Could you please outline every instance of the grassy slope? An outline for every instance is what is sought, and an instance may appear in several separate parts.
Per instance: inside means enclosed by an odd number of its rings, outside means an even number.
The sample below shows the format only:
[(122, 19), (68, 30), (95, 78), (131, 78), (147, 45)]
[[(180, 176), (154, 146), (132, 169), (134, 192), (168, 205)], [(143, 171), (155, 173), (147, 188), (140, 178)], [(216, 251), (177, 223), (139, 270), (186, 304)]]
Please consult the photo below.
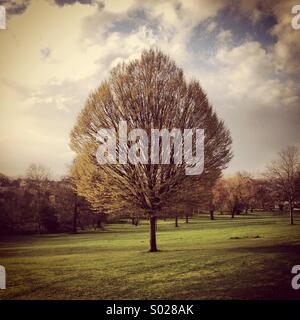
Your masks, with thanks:
[[(180, 221), (180, 227), (175, 229), (173, 221), (159, 222), (158, 231), (158, 245), (162, 252), (148, 253), (148, 226), (146, 222), (136, 228), (130, 224), (107, 225), (104, 231), (96, 233), (83, 233), (76, 235), (60, 235), (28, 236), (2, 239), (0, 243), (0, 264), (5, 266), (7, 271), (7, 290), (0, 290), (0, 299), (152, 299), (195, 299), (300, 298), (300, 291), (291, 290), (291, 269), (294, 264), (300, 264), (300, 216), (295, 220), (299, 225), (289, 226), (287, 216), (260, 215), (241, 217), (232, 220), (228, 217), (218, 216), (216, 221), (209, 221), (207, 217), (192, 219), (188, 225)], [(229, 239), (233, 237), (240, 239)]]

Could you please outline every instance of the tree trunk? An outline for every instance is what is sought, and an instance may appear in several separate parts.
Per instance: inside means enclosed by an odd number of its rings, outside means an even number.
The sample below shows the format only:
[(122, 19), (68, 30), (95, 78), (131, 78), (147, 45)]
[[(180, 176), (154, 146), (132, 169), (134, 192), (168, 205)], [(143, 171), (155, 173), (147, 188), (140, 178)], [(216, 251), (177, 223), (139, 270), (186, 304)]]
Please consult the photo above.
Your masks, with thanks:
[(293, 225), (294, 225), (294, 221), (293, 212), (294, 206), (292, 201), (289, 202), (290, 214), (290, 224)]
[(213, 220), (214, 220), (214, 210), (210, 210), (210, 219)]
[(138, 226), (139, 222), (139, 217), (133, 217), (132, 220), (132, 225), (137, 226)]
[(73, 218), (73, 233), (77, 233), (77, 224), (78, 208), (77, 199), (75, 199), (74, 209)]
[(293, 225), (294, 225), (293, 213), (293, 209), (291, 209), (290, 212), (290, 224)]
[(189, 216), (187, 214), (185, 217), (185, 223), (189, 223)]
[(178, 217), (176, 215), (175, 220), (175, 227), (178, 227)]
[(234, 210), (232, 210), (231, 215), (232, 220), (234, 217)]
[(157, 252), (156, 236), (156, 219), (158, 219), (154, 216), (151, 216), (150, 219), (150, 250), (148, 251), (153, 252)]

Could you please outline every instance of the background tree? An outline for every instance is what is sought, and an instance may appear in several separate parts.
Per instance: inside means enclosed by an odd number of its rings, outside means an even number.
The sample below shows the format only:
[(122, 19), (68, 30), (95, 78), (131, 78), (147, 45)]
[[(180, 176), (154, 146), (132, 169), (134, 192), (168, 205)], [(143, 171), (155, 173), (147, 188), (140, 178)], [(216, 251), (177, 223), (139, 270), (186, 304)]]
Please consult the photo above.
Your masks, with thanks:
[(52, 233), (57, 232), (58, 228), (58, 220), (57, 211), (54, 206), (45, 201), (43, 201), (40, 206), (39, 211), (40, 221), (41, 225), (47, 232)]
[(280, 193), (272, 188), (272, 184), (267, 179), (259, 178), (255, 180), (254, 202), (252, 208), (253, 210), (256, 209), (263, 211), (273, 211), (275, 207), (276, 202), (279, 208), (282, 201), (282, 197)]
[(62, 230), (74, 233), (77, 233), (79, 219), (80, 213), (80, 205), (81, 200), (74, 189), (74, 185), (70, 177), (66, 176), (61, 179), (61, 180), (56, 182), (52, 184), (51, 190), (53, 194), (52, 204), (58, 212), (60, 228)]
[(26, 171), (26, 179), (36, 182), (42, 183), (43, 182), (49, 181), (51, 177), (51, 174), (49, 169), (41, 164), (37, 164), (33, 163), (32, 164), (31, 163)]
[(11, 181), (10, 181), (9, 177), (8, 177), (5, 175), (1, 173), (0, 174), (0, 187), (4, 187), (9, 186)]
[(241, 213), (243, 209), (242, 197), (241, 188), (240, 190), (241, 181), (238, 175), (234, 176), (233, 176), (226, 179), (226, 186), (228, 194), (227, 203), (227, 207), (229, 211), (231, 214), (231, 218), (234, 218), (236, 214), (237, 215)]
[(34, 205), (32, 209), (34, 212), (35, 220), (38, 226), (39, 232), (41, 232), (42, 225), (41, 220), (41, 213), (42, 205), (46, 202), (46, 198), (48, 195), (47, 185), (51, 178), (50, 169), (45, 166), (41, 164), (31, 163), (26, 171), (25, 179), (26, 183), (26, 188), (31, 189), (35, 197), (34, 201)]
[[(90, 95), (71, 133), (71, 147), (77, 154), (78, 174), (78, 191), (86, 194), (91, 204), (102, 209), (109, 214), (117, 210), (141, 212), (150, 219), (150, 252), (157, 251), (156, 238), (156, 221), (158, 217), (171, 212), (174, 207), (181, 207), (183, 197), (188, 201), (195, 202), (203, 179), (213, 171), (224, 169), (231, 158), (231, 139), (229, 131), (225, 127), (223, 121), (219, 120), (208, 101), (205, 94), (197, 81), (186, 82), (182, 72), (168, 56), (156, 50), (143, 51), (142, 57), (127, 64), (121, 64), (112, 70), (109, 79), (103, 82), (97, 90)], [(95, 136), (100, 128), (113, 128), (117, 131), (120, 120), (127, 121), (129, 131), (135, 128), (145, 129), (149, 137), (153, 128), (160, 130), (164, 128), (170, 130), (177, 128), (182, 131), (186, 128), (195, 128), (204, 129), (205, 133), (204, 148), (205, 148), (204, 171), (201, 176), (187, 176), (185, 172), (185, 164), (179, 165), (174, 163), (174, 151), (169, 165), (157, 164), (116, 164), (99, 166), (96, 159), (97, 144)], [(89, 178), (84, 178), (83, 171), (89, 171)], [(116, 145), (120, 148), (119, 139)], [(147, 157), (150, 159), (150, 148)], [(174, 150), (172, 143), (170, 148)]]
[(280, 152), (278, 158), (269, 165), (267, 167), (266, 175), (274, 188), (283, 194), (285, 198), (288, 202), (290, 217), (290, 224), (293, 225), (294, 223), (293, 213), (295, 205), (296, 196), (299, 191), (298, 188), (297, 180), (299, 176), (300, 166), (300, 160), (299, 151), (297, 147), (293, 146), (289, 146), (288, 148)]
[(226, 180), (223, 178), (219, 178), (212, 190), (213, 202), (214, 205), (216, 210), (219, 210), (222, 215), (225, 210), (226, 210), (226, 207), (229, 196), (229, 192), (227, 187)]
[(242, 208), (245, 212), (246, 213), (248, 213), (248, 210), (252, 208), (254, 204), (255, 190), (255, 185), (253, 177), (250, 173), (249, 173), (245, 171), (243, 172), (238, 172), (236, 182), (237, 180), (239, 195), (239, 200), (241, 204)]
[(239, 172), (233, 176), (225, 178), (217, 182), (213, 190), (213, 199), (215, 207), (223, 211), (225, 207), (231, 214), (232, 218), (244, 211), (247, 213), (249, 209), (254, 206), (255, 194), (255, 183), (253, 177), (249, 173), (245, 172)]

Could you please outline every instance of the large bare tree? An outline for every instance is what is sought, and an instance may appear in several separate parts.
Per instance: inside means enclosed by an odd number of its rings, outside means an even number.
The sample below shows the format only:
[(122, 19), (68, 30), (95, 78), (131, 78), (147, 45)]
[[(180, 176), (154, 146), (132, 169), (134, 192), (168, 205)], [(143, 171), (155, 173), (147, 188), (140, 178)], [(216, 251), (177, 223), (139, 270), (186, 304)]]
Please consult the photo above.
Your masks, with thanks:
[(273, 187), (284, 195), (284, 197), (288, 202), (289, 206), (290, 218), (290, 224), (293, 225), (294, 223), (294, 218), (293, 214), (294, 210), (296, 194), (299, 193), (299, 184), (297, 183), (299, 175), (300, 167), (300, 160), (299, 149), (294, 146), (290, 146), (284, 150), (280, 152), (278, 158), (268, 165), (266, 175), (269, 179)]
[[(157, 252), (156, 237), (156, 222), (158, 218), (176, 211), (185, 214), (187, 206), (197, 208), (201, 199), (200, 194), (203, 189), (203, 183), (209, 177), (216, 177), (231, 159), (231, 139), (229, 131), (213, 110), (198, 82), (194, 80), (189, 82), (185, 80), (182, 70), (167, 56), (156, 49), (142, 52), (141, 58), (128, 63), (119, 65), (111, 71), (109, 79), (103, 82), (97, 90), (90, 95), (71, 133), (71, 147), (78, 154), (73, 166), (73, 172), (77, 182), (77, 190), (90, 201), (94, 208), (109, 213), (113, 213), (117, 211), (135, 211), (148, 217), (150, 221), (150, 252)], [(143, 129), (150, 137), (152, 128), (160, 130), (165, 129), (170, 131), (175, 128), (182, 130), (187, 128), (204, 129), (204, 148), (205, 152), (204, 163), (204, 172), (200, 175), (186, 176), (186, 163), (179, 164), (174, 161), (178, 151), (174, 151), (174, 140), (170, 139), (171, 158), (169, 164), (152, 164), (146, 163), (130, 164), (112, 164), (98, 165), (96, 157), (96, 153), (98, 145), (95, 138), (99, 130), (103, 128), (112, 128), (118, 131), (119, 121), (126, 121), (128, 125), (128, 131), (135, 128)], [(121, 143), (117, 138), (117, 147), (121, 150)], [(150, 159), (151, 147), (145, 157)]]

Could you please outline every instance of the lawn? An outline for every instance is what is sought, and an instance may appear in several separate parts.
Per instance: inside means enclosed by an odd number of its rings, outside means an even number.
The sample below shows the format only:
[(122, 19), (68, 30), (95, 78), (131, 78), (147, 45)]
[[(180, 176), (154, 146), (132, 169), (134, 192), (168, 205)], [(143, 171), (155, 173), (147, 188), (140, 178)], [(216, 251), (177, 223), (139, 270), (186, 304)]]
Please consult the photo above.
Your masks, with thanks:
[(201, 216), (191, 219), (188, 225), (181, 219), (179, 228), (175, 228), (173, 220), (159, 221), (157, 235), (160, 252), (148, 253), (148, 225), (147, 221), (136, 227), (129, 224), (114, 224), (105, 226), (104, 230), (97, 232), (86, 232), (73, 235), (69, 234), (25, 236), (0, 238), (0, 264), (6, 267), (7, 275), (7, 290), (0, 290), (0, 299), (250, 299), (275, 299), (300, 298), (300, 290), (296, 291), (291, 288), (291, 269), (293, 265), (300, 264), (300, 214), (296, 218), (296, 225), (290, 227), (287, 214), (277, 214), (257, 213), (252, 215), (240, 216), (232, 220), (229, 216), (217, 216), (216, 221), (210, 221), (207, 216)]

